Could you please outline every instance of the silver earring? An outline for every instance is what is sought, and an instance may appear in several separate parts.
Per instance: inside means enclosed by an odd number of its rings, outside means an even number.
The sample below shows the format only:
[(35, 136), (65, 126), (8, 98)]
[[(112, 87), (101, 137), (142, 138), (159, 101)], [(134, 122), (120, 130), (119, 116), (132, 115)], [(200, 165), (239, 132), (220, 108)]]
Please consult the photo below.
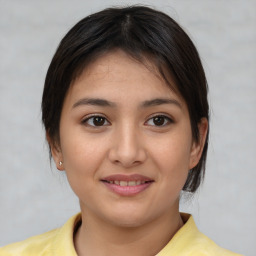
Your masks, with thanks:
[(59, 161), (59, 165), (62, 166), (63, 162), (61, 161)]

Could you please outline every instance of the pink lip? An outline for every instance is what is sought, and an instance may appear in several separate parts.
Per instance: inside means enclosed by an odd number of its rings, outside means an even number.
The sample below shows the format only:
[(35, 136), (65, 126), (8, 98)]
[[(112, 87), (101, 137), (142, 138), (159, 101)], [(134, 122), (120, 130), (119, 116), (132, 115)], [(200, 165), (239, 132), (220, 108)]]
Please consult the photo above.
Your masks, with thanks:
[(105, 177), (102, 179), (100, 180), (105, 181), (103, 180), (108, 181), (112, 181), (116, 180), (121, 181), (154, 181), (150, 178), (142, 175), (137, 174), (127, 175), (119, 174), (115, 174), (117, 175), (112, 175)]
[[(121, 196), (132, 196), (136, 195), (140, 193), (146, 189), (151, 186), (154, 181), (150, 178), (139, 174), (128, 175), (116, 174), (118, 175), (114, 175), (108, 176), (102, 179), (101, 180), (105, 186), (113, 192)], [(108, 183), (110, 181), (141, 181), (148, 182), (143, 184), (132, 186), (121, 186), (116, 184)]]

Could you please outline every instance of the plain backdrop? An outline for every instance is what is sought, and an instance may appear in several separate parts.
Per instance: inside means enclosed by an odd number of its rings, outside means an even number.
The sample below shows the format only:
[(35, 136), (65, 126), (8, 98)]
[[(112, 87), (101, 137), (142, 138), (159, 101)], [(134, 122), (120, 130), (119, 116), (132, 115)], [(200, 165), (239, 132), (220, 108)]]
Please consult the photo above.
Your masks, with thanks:
[(255, 183), (256, 177), (255, 163), (256, 153), (256, 7), (256, 0), (212, 0), (128, 1), (111, 1), (97, 0), (91, 1), (67, 0), (61, 1), (43, 0), (0, 0), (0, 7), (0, 167), (0, 246), (38, 234), (60, 226), (71, 216), (79, 211), (78, 201), (69, 187), (64, 174), (57, 171), (54, 165), (50, 166), (41, 120), (40, 104), (45, 75), (49, 64), (59, 42), (66, 32), (77, 22), (86, 15), (112, 5), (147, 4), (166, 12), (181, 24), (191, 37), (198, 49), (208, 78), (210, 93), (209, 97), (211, 108), (211, 127), (210, 144), (205, 182), (193, 200), (183, 200), (180, 210), (192, 213), (201, 231), (210, 237), (221, 246), (249, 256), (255, 255), (256, 245), (256, 187)]

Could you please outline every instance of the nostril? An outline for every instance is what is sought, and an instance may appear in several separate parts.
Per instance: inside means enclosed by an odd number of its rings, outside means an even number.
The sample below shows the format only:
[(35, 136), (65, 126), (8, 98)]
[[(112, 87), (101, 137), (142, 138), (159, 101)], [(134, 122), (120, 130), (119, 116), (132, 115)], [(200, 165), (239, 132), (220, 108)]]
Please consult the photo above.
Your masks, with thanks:
[(113, 148), (110, 149), (109, 154), (109, 158), (112, 163), (117, 164), (123, 166), (127, 168), (133, 166), (138, 165), (145, 161), (147, 155), (143, 147), (141, 147), (140, 143), (136, 142), (136, 144), (133, 140), (133, 144), (129, 139), (129, 142), (127, 138), (126, 137), (125, 141), (119, 141), (114, 144)]

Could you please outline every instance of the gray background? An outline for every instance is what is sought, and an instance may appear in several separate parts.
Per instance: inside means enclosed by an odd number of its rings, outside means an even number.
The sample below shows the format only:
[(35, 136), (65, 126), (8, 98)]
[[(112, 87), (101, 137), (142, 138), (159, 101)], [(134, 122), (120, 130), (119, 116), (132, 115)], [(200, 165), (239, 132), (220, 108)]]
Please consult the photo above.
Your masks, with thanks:
[[(199, 0), (159, 1), (140, 1), (165, 11), (180, 23), (191, 36), (199, 50), (207, 74), (210, 89), (211, 119), (211, 130), (209, 154), (205, 183), (193, 199), (182, 203), (181, 210), (193, 213), (200, 229), (223, 247), (251, 256), (255, 255), (256, 227), (255, 215), (256, 211), (256, 173), (255, 169), (256, 147), (256, 38), (256, 1), (244, 0), (221, 1)], [(92, 1), (12, 0), (1, 0), (0, 8), (0, 137), (0, 245), (24, 239), (30, 236), (44, 232), (62, 225), (69, 217), (79, 211), (78, 201), (71, 191), (64, 175), (59, 173), (54, 167), (50, 168), (47, 147), (44, 140), (44, 133), (40, 121), (40, 102), (45, 74), (53, 54), (60, 40), (70, 27), (83, 17), (106, 6), (139, 3), (135, 1), (112, 1), (96, 0)]]

